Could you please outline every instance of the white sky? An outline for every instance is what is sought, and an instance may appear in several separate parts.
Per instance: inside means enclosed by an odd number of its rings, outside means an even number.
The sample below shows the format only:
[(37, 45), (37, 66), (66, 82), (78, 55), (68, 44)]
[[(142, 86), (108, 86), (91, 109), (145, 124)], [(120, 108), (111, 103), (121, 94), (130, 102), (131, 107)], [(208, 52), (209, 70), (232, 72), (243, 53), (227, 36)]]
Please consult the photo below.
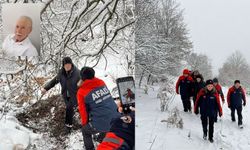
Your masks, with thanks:
[(190, 36), (194, 46), (194, 52), (206, 54), (212, 59), (213, 71), (215, 75), (218, 74), (218, 70), (223, 64), (228, 56), (236, 50), (238, 50), (242, 52), (249, 63), (250, 63), (250, 0), (178, 0), (181, 5), (180, 7), (184, 9), (184, 16), (190, 32)]

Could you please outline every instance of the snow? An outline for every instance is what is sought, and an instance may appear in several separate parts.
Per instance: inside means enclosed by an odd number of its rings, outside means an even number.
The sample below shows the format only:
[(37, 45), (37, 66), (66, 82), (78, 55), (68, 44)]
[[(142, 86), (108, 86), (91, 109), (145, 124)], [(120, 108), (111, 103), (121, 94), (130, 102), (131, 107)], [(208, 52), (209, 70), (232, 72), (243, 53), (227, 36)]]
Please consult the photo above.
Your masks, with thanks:
[[(173, 101), (170, 105), (169, 111), (175, 107), (177, 107), (180, 111), (180, 113), (184, 123), (183, 129), (180, 129), (172, 127), (168, 127), (166, 123), (160, 121), (168, 118), (170, 112), (160, 112), (160, 100), (156, 98), (158, 92), (159, 86), (154, 86), (151, 90), (150, 88), (148, 95), (144, 94), (143, 89), (138, 89), (137, 94), (137, 99), (136, 106), (137, 110), (136, 117), (136, 150), (158, 150), (162, 149), (173, 150), (183, 150), (181, 149), (190, 150), (195, 150), (193, 149), (202, 150), (245, 150), (250, 149), (250, 117), (249, 113), (250, 105), (248, 104), (243, 109), (243, 119), (244, 129), (238, 129), (237, 123), (233, 123), (231, 120), (230, 111), (227, 107), (226, 102), (223, 106), (223, 115), (214, 126), (214, 143), (212, 144), (209, 142), (202, 139), (202, 135), (203, 135), (201, 123), (200, 116), (193, 113), (184, 113), (182, 103), (179, 95), (176, 95)], [(223, 88), (224, 94), (227, 94), (227, 88)], [(248, 95), (248, 99), (250, 98)]]
[[(56, 145), (49, 140), (49, 135), (38, 133), (40, 134), (33, 133), (33, 131), (22, 126), (18, 120), (16, 119), (15, 114), (31, 104), (25, 103), (19, 107), (15, 106), (15, 104), (9, 103), (8, 104), (11, 109), (6, 112), (0, 120), (0, 150), (12, 150), (17, 147), (21, 149), (29, 149), (29, 146), (34, 146), (38, 149), (55, 149), (61, 145)], [(125, 70), (126, 66), (125, 67), (126, 62), (123, 59), (124, 56), (121, 54), (113, 55), (115, 54), (107, 54), (107, 59), (113, 61), (109, 61), (107, 65), (107, 71), (104, 66), (106, 60), (101, 59), (99, 64), (94, 68), (96, 73), (96, 77), (103, 79), (107, 85), (110, 91), (117, 86), (114, 79), (121, 77), (127, 76), (127, 71)], [(74, 149), (75, 150), (83, 150), (83, 139), (81, 131), (77, 130), (67, 136), (65, 140), (67, 147), (62, 149), (70, 150)], [(59, 94), (60, 85), (56, 87), (49, 91), (55, 94)], [(2, 107), (7, 103), (5, 99), (0, 100), (0, 114), (2, 114)], [(32, 104), (36, 102), (36, 99), (33, 99), (29, 102)], [(52, 113), (56, 110), (53, 108), (49, 110)], [(84, 66), (82, 61), (78, 66)], [(6, 92), (6, 89), (2, 89), (3, 92)], [(45, 95), (43, 99), (46, 99)], [(92, 64), (87, 64), (90, 65)]]
[(30, 140), (31, 137), (35, 137), (34, 135), (30, 135), (29, 131), (19, 125), (17, 119), (11, 116), (6, 116), (1, 120), (0, 121), (0, 149), (3, 150), (10, 150), (14, 149), (14, 146), (18, 146), (21, 148), (25, 149), (29, 146)]

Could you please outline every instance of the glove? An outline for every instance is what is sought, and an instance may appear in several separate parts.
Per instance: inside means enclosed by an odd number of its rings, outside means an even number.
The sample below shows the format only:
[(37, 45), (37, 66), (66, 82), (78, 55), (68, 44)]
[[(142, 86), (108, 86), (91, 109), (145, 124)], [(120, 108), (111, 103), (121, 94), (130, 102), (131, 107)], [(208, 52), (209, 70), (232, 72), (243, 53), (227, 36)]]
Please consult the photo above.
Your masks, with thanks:
[(195, 111), (195, 114), (198, 115), (199, 114), (198, 111)]
[(176, 93), (179, 94), (179, 92), (180, 91), (176, 90)]
[(246, 102), (245, 103), (244, 101), (243, 106), (246, 106)]
[(228, 106), (229, 110), (231, 107), (229, 104)]
[(222, 113), (219, 113), (220, 118), (222, 115)]
[(225, 103), (225, 99), (223, 97), (222, 101), (223, 105)]

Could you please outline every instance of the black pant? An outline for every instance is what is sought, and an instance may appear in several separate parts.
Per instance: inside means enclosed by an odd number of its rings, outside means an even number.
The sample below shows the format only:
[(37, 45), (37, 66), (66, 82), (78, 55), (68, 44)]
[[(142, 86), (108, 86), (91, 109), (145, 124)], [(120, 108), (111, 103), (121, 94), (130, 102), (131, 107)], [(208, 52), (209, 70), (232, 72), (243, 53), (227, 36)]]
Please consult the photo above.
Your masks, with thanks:
[(231, 114), (232, 120), (235, 120), (235, 110), (237, 110), (238, 120), (238, 125), (242, 125), (242, 118), (243, 120), (242, 113), (242, 107), (237, 107), (239, 108), (231, 108)]
[(209, 126), (209, 139), (213, 139), (214, 125), (214, 117), (202, 116), (201, 117), (201, 118), (203, 130), (204, 135), (207, 135), (208, 130), (207, 129), (208, 124)]
[(190, 97), (181, 96), (182, 101), (185, 113), (186, 112), (189, 111), (187, 110), (191, 111), (191, 104)]
[(84, 126), (83, 126), (81, 130), (82, 130), (83, 139), (85, 148), (87, 150), (93, 150), (95, 149), (92, 138), (92, 135), (97, 133), (99, 132), (94, 129), (88, 124)]
[(72, 125), (73, 124), (74, 110), (74, 106), (72, 100), (69, 98), (65, 100), (66, 108), (66, 109), (65, 124)]

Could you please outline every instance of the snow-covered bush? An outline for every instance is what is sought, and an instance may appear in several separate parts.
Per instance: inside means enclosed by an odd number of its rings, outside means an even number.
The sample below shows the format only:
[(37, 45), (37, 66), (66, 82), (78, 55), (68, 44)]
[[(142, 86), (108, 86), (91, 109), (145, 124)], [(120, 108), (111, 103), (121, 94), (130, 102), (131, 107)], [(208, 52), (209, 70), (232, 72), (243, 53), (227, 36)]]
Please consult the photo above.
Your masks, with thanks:
[(171, 127), (174, 127), (182, 129), (183, 127), (184, 122), (183, 121), (182, 117), (180, 116), (180, 112), (176, 106), (170, 113), (170, 116), (166, 119), (168, 120), (163, 120), (160, 122), (167, 122), (167, 126), (169, 127), (173, 126)]

